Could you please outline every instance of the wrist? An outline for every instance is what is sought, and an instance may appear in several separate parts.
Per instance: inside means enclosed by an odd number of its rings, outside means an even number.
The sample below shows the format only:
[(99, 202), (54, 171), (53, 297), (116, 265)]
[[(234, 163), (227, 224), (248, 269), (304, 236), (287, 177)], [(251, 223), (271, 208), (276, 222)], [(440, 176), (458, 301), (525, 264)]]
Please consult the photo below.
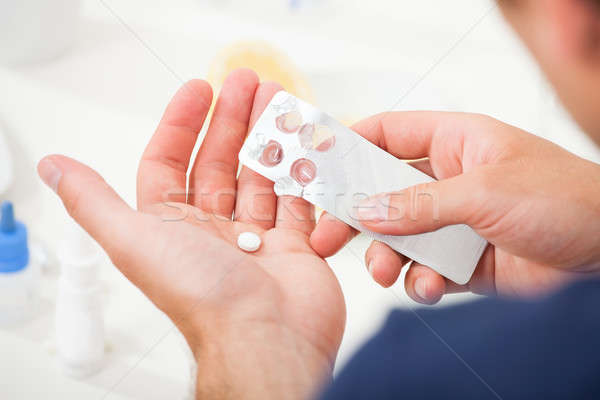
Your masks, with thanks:
[(206, 336), (199, 345), (195, 353), (198, 364), (197, 391), (197, 398), (221, 398), (302, 399), (311, 398), (331, 377), (333, 366), (333, 360), (308, 341), (301, 335), (282, 324), (261, 322), (240, 326), (234, 329), (221, 329), (215, 334)]

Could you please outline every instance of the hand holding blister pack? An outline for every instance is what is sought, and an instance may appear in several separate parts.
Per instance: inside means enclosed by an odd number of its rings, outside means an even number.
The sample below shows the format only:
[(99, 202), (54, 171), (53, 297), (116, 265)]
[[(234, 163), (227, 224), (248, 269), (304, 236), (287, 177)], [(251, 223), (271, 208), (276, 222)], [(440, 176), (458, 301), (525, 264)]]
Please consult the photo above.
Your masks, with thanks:
[(390, 236), (369, 232), (356, 218), (356, 206), (359, 201), (375, 194), (398, 191), (433, 179), (379, 148), (318, 109), (288, 93), (282, 91), (275, 95), (248, 136), (239, 154), (241, 163), (274, 182), (274, 188), (277, 195), (290, 195), (301, 197), (325, 210), (347, 224), (377, 240), (385, 243), (398, 252), (422, 264), (429, 266), (442, 275), (459, 284), (468, 282), (486, 246), (487, 242), (469, 227), (465, 225), (448, 226), (433, 232), (407, 236)]

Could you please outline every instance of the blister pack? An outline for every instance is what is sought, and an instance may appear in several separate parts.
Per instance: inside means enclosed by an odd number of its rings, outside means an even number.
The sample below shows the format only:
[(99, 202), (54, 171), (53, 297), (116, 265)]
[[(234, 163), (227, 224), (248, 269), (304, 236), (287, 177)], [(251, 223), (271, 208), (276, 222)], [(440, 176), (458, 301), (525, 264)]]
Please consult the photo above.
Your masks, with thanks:
[(465, 225), (448, 226), (433, 232), (407, 236), (393, 236), (377, 234), (366, 229), (355, 216), (357, 203), (369, 196), (381, 193), (398, 191), (417, 184), (433, 181), (432, 178), (386, 152), (316, 108), (286, 92), (281, 91), (275, 95), (249, 134), (239, 154), (240, 163), (274, 182), (274, 188), (277, 195), (290, 195), (300, 197), (325, 210), (347, 224), (377, 240), (385, 243), (398, 252), (422, 264), (429, 266), (445, 277), (459, 284), (468, 282), (486, 246), (487, 242), (469, 227)]

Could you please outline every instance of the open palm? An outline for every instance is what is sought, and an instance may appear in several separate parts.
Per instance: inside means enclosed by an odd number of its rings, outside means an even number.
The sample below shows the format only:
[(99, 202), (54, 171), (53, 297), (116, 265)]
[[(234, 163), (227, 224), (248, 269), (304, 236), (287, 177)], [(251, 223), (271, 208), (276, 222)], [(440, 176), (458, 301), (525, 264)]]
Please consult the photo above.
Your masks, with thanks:
[[(143, 156), (138, 171), (138, 211), (131, 210), (93, 170), (66, 157), (50, 156), (40, 162), (40, 176), (58, 192), (70, 214), (103, 246), (117, 267), (172, 319), (186, 337), (201, 363), (217, 356), (226, 358), (222, 366), (234, 361), (238, 366), (227, 373), (235, 375), (243, 362), (259, 362), (261, 352), (272, 351), (281, 354), (279, 361), (292, 365), (310, 376), (312, 389), (315, 377), (331, 370), (344, 329), (345, 307), (339, 284), (326, 262), (311, 249), (308, 238), (314, 227), (314, 208), (304, 200), (291, 197), (277, 198), (273, 191), (273, 183), (245, 167), (238, 173), (237, 156), (249, 128), (258, 118), (272, 97), (281, 87), (273, 83), (259, 84), (257, 76), (249, 70), (237, 70), (227, 78), (217, 102), (211, 122), (188, 179), (187, 171), (194, 145), (212, 103), (212, 90), (208, 84), (198, 80), (188, 82), (173, 98)], [(236, 244), (239, 233), (247, 231), (256, 232), (263, 239), (260, 249), (252, 254), (241, 251)], [(231, 361), (228, 351), (237, 347), (244, 347)], [(303, 380), (296, 376), (296, 386)]]

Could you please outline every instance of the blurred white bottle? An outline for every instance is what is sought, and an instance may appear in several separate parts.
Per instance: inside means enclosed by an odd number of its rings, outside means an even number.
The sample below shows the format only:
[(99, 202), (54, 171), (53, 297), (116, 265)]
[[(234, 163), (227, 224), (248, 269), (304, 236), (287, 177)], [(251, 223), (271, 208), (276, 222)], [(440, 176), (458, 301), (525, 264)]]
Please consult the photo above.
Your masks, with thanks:
[(61, 276), (59, 281), (55, 320), (57, 354), (65, 372), (72, 377), (81, 378), (94, 374), (102, 368), (105, 352), (103, 308), (102, 303), (102, 289), (98, 276), (98, 268), (101, 257), (100, 250), (94, 241), (78, 226), (73, 223), (57, 253), (61, 264)]
[(80, 21), (81, 0), (3, 0), (1, 4), (0, 17), (0, 63), (10, 65), (39, 62), (52, 59), (67, 51), (76, 40)]

